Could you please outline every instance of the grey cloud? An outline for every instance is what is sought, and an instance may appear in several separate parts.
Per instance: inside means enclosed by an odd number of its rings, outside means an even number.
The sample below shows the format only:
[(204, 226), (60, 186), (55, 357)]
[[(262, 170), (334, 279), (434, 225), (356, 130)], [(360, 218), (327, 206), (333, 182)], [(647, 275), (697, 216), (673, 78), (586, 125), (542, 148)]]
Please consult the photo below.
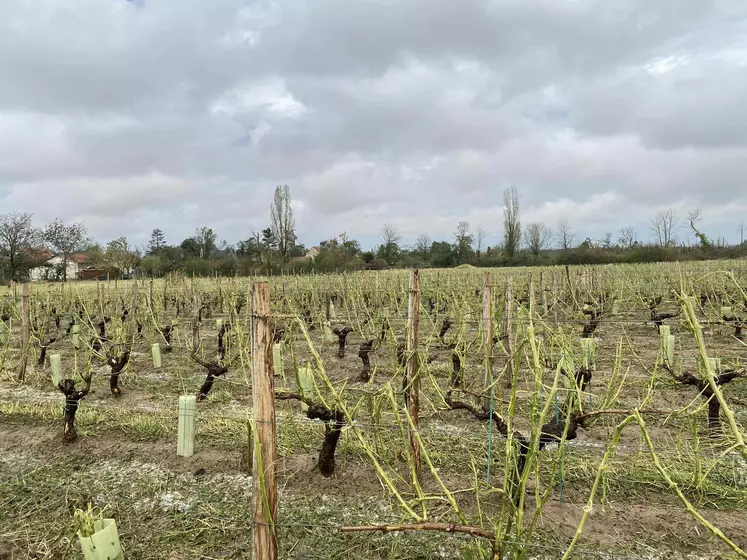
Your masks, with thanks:
[(743, 41), (744, 59), (736, 63), (711, 58), (685, 59), (670, 62), (675, 66), (660, 76), (641, 68), (618, 77), (608, 77), (597, 84), (578, 84), (579, 94), (574, 103), (573, 119), (580, 130), (596, 135), (638, 134), (649, 147), (669, 149), (692, 147), (713, 148), (743, 145), (747, 127), (743, 101), (747, 93), (747, 41)]
[(124, 234), (143, 243), (152, 227), (162, 227), (174, 243), (204, 224), (233, 242), (266, 225), (273, 186), (288, 183), (297, 202), (299, 234), (309, 244), (342, 232), (374, 238), (383, 222), (392, 222), (412, 239), (422, 230), (448, 239), (461, 218), (499, 233), (503, 188), (518, 185), (526, 218), (554, 222), (566, 214), (586, 237), (635, 221), (643, 238), (646, 221), (660, 208), (703, 206), (704, 222), (731, 228), (747, 204), (743, 183), (747, 146), (743, 101), (747, 84), (747, 7), (739, 0), (652, 2), (640, 0), (463, 0), (334, 1), (148, 0), (142, 2), (75, 0), (67, 4), (46, 0), (34, 4), (15, 2), (4, 8), (0, 33), (0, 204), (37, 213), (37, 219), (85, 219), (93, 235), (104, 240)]

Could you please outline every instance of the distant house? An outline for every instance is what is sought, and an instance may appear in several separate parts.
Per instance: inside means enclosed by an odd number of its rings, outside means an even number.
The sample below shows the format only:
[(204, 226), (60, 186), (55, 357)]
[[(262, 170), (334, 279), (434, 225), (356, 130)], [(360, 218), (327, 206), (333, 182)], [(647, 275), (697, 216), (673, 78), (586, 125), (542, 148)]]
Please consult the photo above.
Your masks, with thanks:
[[(30, 272), (31, 281), (52, 280), (63, 279), (62, 265), (63, 267), (63, 257), (60, 255), (55, 255), (47, 259), (40, 265), (34, 268)], [(85, 266), (91, 261), (88, 256), (82, 253), (76, 253), (71, 255), (67, 265), (67, 280), (73, 280), (80, 279), (84, 270), (90, 270), (93, 268)]]
[(83, 280), (87, 280), (102, 279), (107, 276), (108, 272), (102, 268), (90, 267), (86, 267), (79, 271), (78, 279)]
[(305, 255), (292, 258), (291, 261), (294, 262), (305, 262), (312, 261), (320, 254), (321, 250), (319, 246), (315, 246), (308, 250)]

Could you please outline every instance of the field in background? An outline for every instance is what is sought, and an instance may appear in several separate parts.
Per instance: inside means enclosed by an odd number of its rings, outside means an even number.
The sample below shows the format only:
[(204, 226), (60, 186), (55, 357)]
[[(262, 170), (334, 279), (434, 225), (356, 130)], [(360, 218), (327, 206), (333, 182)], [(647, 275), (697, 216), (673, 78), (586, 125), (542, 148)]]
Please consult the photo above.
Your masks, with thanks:
[[(747, 380), (742, 379), (747, 349), (737, 330), (747, 317), (747, 267), (744, 260), (697, 263), (566, 268), (421, 270), (419, 320), (421, 477), (414, 477), (405, 394), (413, 387), (402, 382), (410, 355), (406, 349), (410, 272), (398, 271), (270, 278), (271, 310), (283, 360), (274, 377), (278, 393), (304, 394), (315, 404), (344, 415), (343, 426), (311, 416), (299, 400), (276, 400), (280, 490), (277, 532), (281, 558), (489, 558), (490, 539), (436, 532), (342, 533), (340, 527), (410, 524), (425, 521), (479, 527), (496, 536), (501, 558), (560, 558), (572, 547), (572, 558), (742, 558), (747, 544)], [(153, 281), (87, 282), (30, 286), (30, 358), (23, 382), (17, 378), (22, 355), (22, 287), (0, 289), (5, 328), (0, 353), (0, 559), (81, 557), (74, 533), (73, 511), (92, 505), (117, 520), (126, 558), (250, 558), (252, 542), (252, 488), (248, 426), (252, 418), (250, 289), (257, 279), (174, 279)], [(207, 370), (190, 356), (194, 350), (199, 361), (229, 366), (198, 405), (196, 454), (188, 459), (176, 457), (178, 396), (203, 391)], [(77, 440), (63, 444), (63, 396), (51, 380), (49, 355), (60, 354), (64, 376), (82, 387), (91, 372), (91, 389), (76, 413)], [(333, 476), (325, 476), (317, 466), (322, 442), (339, 427)], [(131, 355), (119, 378), (120, 396), (112, 395), (109, 356), (119, 357), (130, 347)], [(673, 363), (669, 362), (658, 322), (674, 336)], [(349, 328), (343, 358), (333, 329)], [(161, 346), (163, 366), (155, 369), (151, 355), (153, 343)], [(707, 411), (717, 400), (720, 405), (715, 426)], [(367, 354), (372, 368), (366, 376), (360, 354)], [(490, 307), (486, 307), (486, 274), (490, 274)], [(78, 330), (79, 349), (73, 347), (71, 324)], [(307, 367), (314, 379), (310, 387), (302, 379)], [(47, 359), (37, 363), (43, 345)]]

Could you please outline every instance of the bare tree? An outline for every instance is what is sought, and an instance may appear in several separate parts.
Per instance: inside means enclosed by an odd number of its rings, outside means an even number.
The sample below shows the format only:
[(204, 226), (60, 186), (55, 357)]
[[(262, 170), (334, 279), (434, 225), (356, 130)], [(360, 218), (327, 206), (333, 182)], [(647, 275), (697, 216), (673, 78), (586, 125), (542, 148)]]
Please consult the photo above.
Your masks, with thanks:
[(401, 240), (401, 236), (397, 229), (392, 224), (388, 223), (382, 227), (380, 236), (382, 244), (379, 250), (380, 255), (390, 264), (392, 264), (400, 249), (399, 244)]
[(79, 222), (68, 225), (58, 219), (45, 227), (42, 233), (43, 238), (50, 246), (62, 259), (62, 269), (63, 281), (67, 281), (67, 271), (71, 256), (77, 251), (82, 249), (86, 241), (87, 230), (85, 224)]
[(482, 254), (483, 245), (486, 235), (484, 228), (480, 225), (477, 230), (476, 240), (477, 260), (479, 264)]
[(688, 216), (687, 221), (695, 236), (700, 243), (701, 247), (706, 248), (712, 247), (712, 244), (705, 234), (699, 231), (696, 225), (699, 220), (701, 216), (700, 210), (696, 208), (696, 210), (689, 212)]
[(660, 247), (669, 247), (675, 245), (675, 235), (677, 228), (677, 217), (676, 213), (672, 208), (658, 213), (652, 221), (650, 227), (655, 240)]
[(626, 248), (631, 248), (635, 245), (636, 241), (636, 232), (632, 226), (627, 226), (620, 229), (618, 238), (618, 242), (621, 247)]
[(549, 245), (552, 237), (552, 232), (544, 223), (539, 222), (535, 223), (529, 224), (524, 235), (525, 240), (525, 244), (534, 256), (538, 257), (541, 251), (546, 249)]
[(558, 225), (556, 229), (556, 236), (559, 248), (563, 250), (568, 250), (572, 248), (575, 239), (575, 235), (569, 222), (565, 217)]
[(284, 262), (288, 259), (296, 243), (295, 222), (291, 205), (291, 198), (288, 185), (276, 186), (273, 202), (270, 209), (271, 229), (277, 243), (278, 252)]
[(401, 240), (401, 235), (394, 225), (387, 223), (382, 228), (380, 236), (383, 245), (390, 245), (388, 244), (398, 245)]
[(38, 231), (32, 226), (33, 214), (14, 212), (0, 215), (0, 258), (8, 263), (9, 271), (11, 280), (18, 280), (20, 270), (28, 259), (24, 255), (24, 251), (30, 250), (38, 239)]
[(416, 249), (419, 254), (423, 259), (427, 259), (432, 244), (432, 240), (427, 233), (423, 233), (417, 238), (416, 243)]
[(521, 238), (521, 233), (520, 212), (518, 194), (517, 188), (513, 185), (504, 191), (504, 205), (503, 209), (504, 215), (504, 250), (509, 258), (513, 258), (520, 248)]

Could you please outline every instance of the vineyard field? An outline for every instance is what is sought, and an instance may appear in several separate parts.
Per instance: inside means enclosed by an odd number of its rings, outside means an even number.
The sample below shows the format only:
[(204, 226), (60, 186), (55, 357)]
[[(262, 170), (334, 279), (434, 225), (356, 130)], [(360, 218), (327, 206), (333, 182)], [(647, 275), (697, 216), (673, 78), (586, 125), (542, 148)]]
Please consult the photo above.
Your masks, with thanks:
[[(273, 334), (266, 364), (273, 373), (277, 461), (278, 511), (274, 529), (280, 558), (721, 559), (747, 556), (747, 267), (745, 260), (613, 266), (392, 271), (262, 278), (190, 278), (19, 285), (0, 289), (0, 560), (82, 558), (76, 531), (85, 510), (115, 519), (126, 559), (252, 558), (255, 440), (262, 427), (253, 412), (252, 364), (260, 358), (251, 349), (260, 322)], [(186, 418), (197, 426), (193, 456), (177, 456), (179, 425)], [(254, 313), (252, 292), (260, 282), (268, 282), (270, 315)], [(196, 395), (195, 412), (179, 411), (179, 396)]]

